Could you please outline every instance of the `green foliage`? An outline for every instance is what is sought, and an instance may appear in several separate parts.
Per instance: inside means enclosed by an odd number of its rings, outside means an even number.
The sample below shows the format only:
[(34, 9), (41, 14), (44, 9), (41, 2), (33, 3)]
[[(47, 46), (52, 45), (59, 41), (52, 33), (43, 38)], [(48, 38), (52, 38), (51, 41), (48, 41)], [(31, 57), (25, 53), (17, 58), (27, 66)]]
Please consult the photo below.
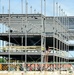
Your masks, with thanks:
[(68, 69), (69, 73), (72, 73), (72, 71), (69, 67)]
[(7, 61), (3, 58), (0, 58), (0, 63), (5, 63)]

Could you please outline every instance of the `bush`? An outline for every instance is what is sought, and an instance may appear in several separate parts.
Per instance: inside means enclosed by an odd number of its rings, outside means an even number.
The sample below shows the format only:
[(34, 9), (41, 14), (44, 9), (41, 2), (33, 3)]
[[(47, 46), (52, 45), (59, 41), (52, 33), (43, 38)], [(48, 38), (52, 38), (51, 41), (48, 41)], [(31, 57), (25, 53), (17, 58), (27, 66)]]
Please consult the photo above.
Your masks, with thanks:
[(5, 63), (7, 61), (3, 58), (0, 58), (0, 63)]
[(72, 73), (72, 70), (70, 68), (68, 69), (69, 73)]

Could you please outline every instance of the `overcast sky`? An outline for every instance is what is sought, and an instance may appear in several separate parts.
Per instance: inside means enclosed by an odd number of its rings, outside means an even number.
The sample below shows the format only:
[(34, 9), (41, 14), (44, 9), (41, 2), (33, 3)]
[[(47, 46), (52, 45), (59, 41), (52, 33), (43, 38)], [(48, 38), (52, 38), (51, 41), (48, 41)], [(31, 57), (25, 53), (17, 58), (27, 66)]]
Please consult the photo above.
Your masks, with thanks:
[[(73, 12), (74, 6), (74, 0), (55, 0), (55, 2), (59, 2), (58, 3), (67, 15), (74, 15), (74, 10)], [(11, 13), (18, 13), (18, 14), (22, 12), (21, 9), (21, 0), (10, 0), (10, 7)], [(40, 7), (41, 2), (40, 4), (41, 0), (27, 0), (28, 4), (28, 11), (30, 14), (30, 6), (34, 7), (33, 8), (33, 13), (35, 8), (37, 13), (40, 12), (41, 8)], [(47, 11), (46, 9), (46, 14), (50, 16), (51, 15), (53, 15), (53, 0), (46, 0), (46, 7)], [(2, 13), (2, 7), (4, 7), (4, 13), (8, 13), (9, 5), (9, 0), (0, 0), (0, 13)], [(23, 0), (23, 13), (25, 13), (25, 0)], [(43, 1), (43, 6), (44, 4), (44, 0)], [(44, 9), (43, 8), (43, 10), (44, 10)], [(44, 13), (44, 12), (43, 11), (43, 13)]]

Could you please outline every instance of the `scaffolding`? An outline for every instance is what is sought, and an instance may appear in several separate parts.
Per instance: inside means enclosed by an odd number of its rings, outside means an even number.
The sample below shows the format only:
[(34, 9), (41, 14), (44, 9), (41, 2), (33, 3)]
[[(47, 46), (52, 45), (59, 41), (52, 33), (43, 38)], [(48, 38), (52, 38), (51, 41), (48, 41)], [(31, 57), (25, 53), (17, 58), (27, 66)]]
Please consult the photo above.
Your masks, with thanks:
[[(73, 20), (74, 19), (72, 16), (72, 18), (66, 15), (58, 4), (59, 3), (55, 3), (55, 0), (53, 2), (53, 16), (46, 16), (46, 0), (42, 1), (42, 0), (41, 1), (41, 12), (38, 14), (37, 14), (35, 9), (34, 12), (35, 12), (33, 15), (32, 10), (32, 6), (30, 7), (31, 13), (32, 14), (28, 14), (28, 4), (27, 0), (25, 0), (25, 15), (23, 12), (23, 0), (21, 0), (21, 14), (11, 14), (10, 11), (10, 0), (9, 1), (9, 7), (8, 14), (4, 14), (4, 7), (3, 8), (3, 13), (1, 14), (0, 15), (1, 30), (4, 32), (1, 31), (0, 34), (0, 39), (4, 41), (0, 41), (1, 46), (0, 49), (0, 57), (1, 55), (0, 62), (0, 70), (3, 71), (7, 70), (8, 71), (24, 71), (25, 73), (29, 71), (39, 71), (43, 72), (44, 71), (48, 71), (52, 72), (59, 71), (61, 75), (62, 71), (68, 71), (68, 69), (71, 69), (72, 65), (70, 64), (74, 64), (73, 62), (68, 62), (70, 61), (68, 56), (69, 52), (69, 44), (66, 42), (73, 38), (70, 36), (73, 36), (74, 37), (72, 34), (72, 32), (69, 32), (70, 19), (71, 20)], [(43, 3), (44, 1), (44, 15), (43, 12)]]

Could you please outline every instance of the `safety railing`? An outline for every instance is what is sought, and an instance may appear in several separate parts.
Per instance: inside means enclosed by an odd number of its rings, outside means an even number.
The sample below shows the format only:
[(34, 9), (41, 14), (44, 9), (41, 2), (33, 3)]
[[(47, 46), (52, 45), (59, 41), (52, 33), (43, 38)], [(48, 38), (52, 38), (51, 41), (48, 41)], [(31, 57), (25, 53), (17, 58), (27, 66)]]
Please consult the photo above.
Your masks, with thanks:
[[(46, 51), (45, 48), (40, 46), (12, 46), (8, 47), (10, 46), (6, 46), (4, 47), (0, 47), (0, 53), (3, 52), (9, 52), (9, 48), (10, 50), (10, 52), (25, 52), (26, 49), (26, 52), (39, 52), (43, 51), (45, 55)], [(47, 50), (48, 54), (47, 52), (48, 56), (50, 54), (52, 54), (64, 57), (68, 57), (68, 52), (64, 50), (60, 50), (56, 48), (52, 47), (49, 47), (48, 52)]]
[(68, 52), (65, 50), (60, 50), (56, 48), (52, 47), (49, 47), (50, 55), (51, 53), (55, 55), (64, 57), (68, 57)]
[[(41, 50), (41, 46), (12, 46), (8, 47), (10, 46), (6, 46), (4, 47), (0, 47), (0, 52), (8, 52), (10, 48), (10, 52), (25, 52), (25, 50), (29, 52), (30, 51), (40, 51)], [(43, 48), (42, 47), (42, 49), (43, 49)]]

